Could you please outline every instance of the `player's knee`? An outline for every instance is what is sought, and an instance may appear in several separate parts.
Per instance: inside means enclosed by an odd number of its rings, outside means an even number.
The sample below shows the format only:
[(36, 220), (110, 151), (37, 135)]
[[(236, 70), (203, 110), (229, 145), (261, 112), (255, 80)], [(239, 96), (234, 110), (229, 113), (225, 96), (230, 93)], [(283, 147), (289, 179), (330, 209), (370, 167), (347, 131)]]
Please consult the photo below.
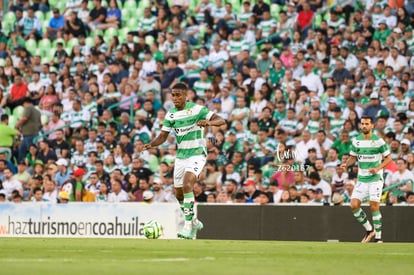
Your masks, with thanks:
[(371, 212), (374, 212), (379, 211), (379, 204), (370, 204), (370, 208)]
[(357, 210), (360, 206), (358, 203), (352, 202), (351, 201), (350, 208), (353, 210)]

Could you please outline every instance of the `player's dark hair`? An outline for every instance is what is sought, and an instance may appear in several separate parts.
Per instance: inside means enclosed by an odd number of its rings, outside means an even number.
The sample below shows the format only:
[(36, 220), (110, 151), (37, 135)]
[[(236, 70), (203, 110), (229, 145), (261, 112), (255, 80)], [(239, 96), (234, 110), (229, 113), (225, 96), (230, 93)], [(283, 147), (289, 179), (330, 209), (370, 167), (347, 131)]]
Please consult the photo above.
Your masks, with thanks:
[(187, 92), (188, 86), (183, 83), (178, 83), (174, 85), (172, 89), (173, 90), (179, 90)]
[(364, 119), (370, 120), (371, 125), (373, 122), (373, 118), (369, 116), (365, 115), (364, 114), (361, 118), (361, 121)]

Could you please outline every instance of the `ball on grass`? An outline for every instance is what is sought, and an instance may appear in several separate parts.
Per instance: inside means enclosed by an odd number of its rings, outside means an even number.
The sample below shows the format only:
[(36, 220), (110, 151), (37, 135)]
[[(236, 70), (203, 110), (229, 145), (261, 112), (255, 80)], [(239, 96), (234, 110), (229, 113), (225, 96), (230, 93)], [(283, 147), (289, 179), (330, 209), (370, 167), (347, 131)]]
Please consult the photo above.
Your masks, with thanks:
[(158, 239), (163, 233), (163, 228), (161, 224), (158, 221), (152, 220), (144, 224), (144, 234), (147, 239)]

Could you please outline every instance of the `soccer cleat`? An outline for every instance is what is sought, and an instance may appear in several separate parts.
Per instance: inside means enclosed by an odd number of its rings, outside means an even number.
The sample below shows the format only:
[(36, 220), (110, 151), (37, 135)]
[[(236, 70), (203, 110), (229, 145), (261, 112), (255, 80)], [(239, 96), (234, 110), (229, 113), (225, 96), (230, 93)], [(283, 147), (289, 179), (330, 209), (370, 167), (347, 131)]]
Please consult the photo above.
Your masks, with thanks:
[(366, 231), (366, 232), (362, 240), (361, 239), (361, 243), (367, 243), (371, 241), (371, 239), (375, 236), (375, 232), (372, 230), (370, 231)]
[(384, 240), (380, 239), (375, 238), (374, 241), (376, 243), (383, 243), (383, 241)]
[(204, 226), (203, 227), (203, 223), (199, 220), (197, 219), (193, 222), (192, 226), (192, 230), (191, 232), (192, 234), (194, 239), (196, 239), (196, 236), (198, 232), (202, 230)]
[(187, 226), (186, 224), (183, 229), (179, 232), (177, 233), (177, 237), (181, 239), (194, 239), (193, 230), (191, 225)]

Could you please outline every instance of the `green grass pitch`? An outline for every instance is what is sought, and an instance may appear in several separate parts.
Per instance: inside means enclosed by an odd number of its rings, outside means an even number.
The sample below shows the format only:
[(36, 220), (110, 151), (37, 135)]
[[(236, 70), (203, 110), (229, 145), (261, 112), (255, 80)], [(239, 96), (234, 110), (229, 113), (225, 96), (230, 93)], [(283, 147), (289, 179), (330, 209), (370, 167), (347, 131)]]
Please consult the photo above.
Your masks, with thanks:
[(154, 274), (339, 274), (410, 274), (414, 267), (414, 243), (393, 243), (375, 244), (345, 243), (257, 241), (183, 240), (101, 239), (51, 239), (1, 238), (0, 243), (0, 274)]

